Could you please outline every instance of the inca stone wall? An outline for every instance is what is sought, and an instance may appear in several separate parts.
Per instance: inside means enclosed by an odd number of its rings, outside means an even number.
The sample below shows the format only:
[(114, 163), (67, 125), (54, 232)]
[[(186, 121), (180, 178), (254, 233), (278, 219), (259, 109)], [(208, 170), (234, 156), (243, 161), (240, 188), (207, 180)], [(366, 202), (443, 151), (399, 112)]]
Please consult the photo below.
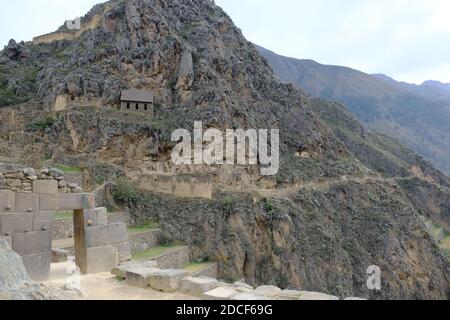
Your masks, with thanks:
[(2, 189), (0, 189), (0, 238), (6, 240), (11, 246), (13, 250), (21, 256), (28, 273), (32, 279), (37, 281), (46, 280), (49, 276), (52, 253), (52, 231), (54, 211), (74, 210), (74, 228), (76, 261), (82, 273), (93, 273), (109, 271), (120, 262), (132, 258), (125, 223), (108, 223), (105, 208), (95, 208), (95, 194), (82, 193), (82, 189), (75, 185), (68, 185), (60, 171), (52, 169), (45, 169), (38, 173), (33, 169), (29, 168), (21, 169), (13, 165), (2, 165)]
[(212, 197), (213, 190), (211, 177), (207, 176), (177, 175), (149, 174), (145, 174), (140, 177), (139, 183), (139, 187), (144, 190), (159, 193), (161, 193), (183, 198), (202, 198), (211, 199)]
[[(5, 164), (0, 164), (0, 189), (15, 192), (29, 194), (34, 193), (38, 194), (43, 193), (82, 193), (81, 184), (70, 182), (66, 179), (63, 172), (55, 168), (41, 170), (37, 171), (32, 168), (26, 168), (19, 165)], [(70, 177), (71, 181), (75, 180)]]

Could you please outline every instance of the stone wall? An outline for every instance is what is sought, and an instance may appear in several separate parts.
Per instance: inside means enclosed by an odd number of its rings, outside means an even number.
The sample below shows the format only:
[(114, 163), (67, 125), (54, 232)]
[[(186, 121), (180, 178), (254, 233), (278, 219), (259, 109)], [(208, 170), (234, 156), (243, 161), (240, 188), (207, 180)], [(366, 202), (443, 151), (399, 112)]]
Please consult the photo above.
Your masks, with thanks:
[[(27, 168), (19, 165), (9, 164), (0, 164), (0, 190), (11, 190), (9, 191), (28, 194), (35, 193), (81, 193), (82, 191), (80, 184), (74, 183), (69, 183), (65, 177), (63, 172), (55, 168), (45, 169), (37, 171), (32, 168)], [(45, 188), (49, 188), (46, 191)]]
[(0, 170), (3, 183), (0, 192), (0, 239), (6, 240), (11, 246), (13, 250), (21, 256), (28, 273), (33, 280), (39, 281), (48, 279), (52, 257), (52, 232), (55, 211), (74, 210), (73, 224), (75, 243), (76, 262), (83, 273), (93, 273), (110, 271), (117, 263), (131, 259), (131, 252), (125, 223), (109, 223), (106, 208), (95, 208), (95, 194), (82, 193), (81, 187), (68, 185), (61, 172), (56, 169), (45, 169), (38, 172), (31, 168), (24, 168), (14, 165), (1, 165)]
[(121, 104), (121, 110), (124, 111), (130, 111), (145, 112), (149, 114), (154, 115), (154, 106), (152, 102), (146, 103), (132, 102), (122, 101)]
[(202, 198), (211, 199), (213, 191), (212, 182), (212, 178), (209, 176), (177, 175), (147, 174), (143, 174), (139, 179), (138, 184), (140, 189), (152, 192), (171, 195), (182, 198)]

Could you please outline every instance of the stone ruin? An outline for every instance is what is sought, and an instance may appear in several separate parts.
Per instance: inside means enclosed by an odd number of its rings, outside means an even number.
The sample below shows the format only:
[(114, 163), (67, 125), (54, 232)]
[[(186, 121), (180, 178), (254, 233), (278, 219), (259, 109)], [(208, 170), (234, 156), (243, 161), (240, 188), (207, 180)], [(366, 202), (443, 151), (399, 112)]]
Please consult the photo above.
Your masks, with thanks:
[(7, 165), (0, 165), (0, 239), (6, 240), (14, 251), (20, 255), (28, 273), (33, 280), (38, 281), (48, 280), (52, 258), (52, 227), (56, 211), (74, 211), (74, 234), (76, 263), (82, 273), (87, 274), (103, 272), (108, 272), (121, 262), (131, 259), (131, 253), (126, 226), (122, 223), (108, 224), (106, 209), (96, 207), (95, 194), (85, 193), (77, 186), (68, 186), (60, 183), (64, 180), (63, 173), (56, 169), (44, 169), (38, 173), (33, 169)]

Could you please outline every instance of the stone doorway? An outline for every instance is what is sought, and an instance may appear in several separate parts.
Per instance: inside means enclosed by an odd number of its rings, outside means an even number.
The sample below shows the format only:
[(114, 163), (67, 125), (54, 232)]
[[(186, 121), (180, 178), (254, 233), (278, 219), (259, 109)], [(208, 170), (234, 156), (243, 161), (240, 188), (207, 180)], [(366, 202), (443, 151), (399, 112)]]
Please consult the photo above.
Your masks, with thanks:
[[(88, 193), (61, 193), (58, 189), (58, 180), (49, 175), (44, 180), (34, 177), (31, 183), (31, 190), (0, 190), (0, 238), (6, 239), (14, 251), (20, 255), (31, 278), (36, 281), (44, 281), (48, 279), (52, 260), (52, 236), (53, 216), (55, 211), (73, 211), (75, 250), (76, 263), (83, 274), (104, 272), (109, 271), (121, 261), (130, 258), (128, 238), (125, 223), (109, 224), (100, 211), (95, 208), (95, 195)], [(19, 177), (23, 177), (23, 171), (14, 174)], [(13, 176), (12, 172), (7, 174)]]

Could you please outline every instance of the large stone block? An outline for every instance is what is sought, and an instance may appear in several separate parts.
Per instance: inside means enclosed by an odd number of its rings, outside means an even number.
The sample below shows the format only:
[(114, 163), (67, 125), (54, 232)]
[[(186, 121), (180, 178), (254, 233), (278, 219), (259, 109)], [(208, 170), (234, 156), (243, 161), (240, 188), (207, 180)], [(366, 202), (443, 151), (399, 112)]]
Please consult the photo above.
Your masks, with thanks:
[(339, 298), (335, 296), (322, 293), (314, 292), (310, 292), (302, 291), (300, 296), (299, 299), (300, 300), (312, 300), (316, 301), (323, 300), (339, 300)]
[(34, 180), (32, 183), (32, 192), (36, 194), (54, 194), (58, 193), (58, 182), (55, 180)]
[(187, 277), (182, 280), (181, 287), (181, 292), (189, 295), (196, 296), (200, 297), (206, 292), (214, 289), (218, 287), (218, 281), (215, 279), (203, 277)]
[(269, 298), (265, 296), (256, 294), (254, 293), (249, 292), (247, 293), (240, 293), (236, 295), (231, 297), (231, 300), (240, 301), (258, 301), (269, 300)]
[(155, 272), (159, 271), (158, 269), (148, 268), (140, 266), (136, 266), (138, 267), (131, 267), (126, 270), (125, 275), (127, 285), (128, 285), (141, 288), (146, 288), (150, 286), (150, 276)]
[(14, 193), (10, 191), (6, 190), (0, 190), (0, 212), (3, 212), (14, 211)]
[(181, 286), (181, 280), (188, 276), (188, 272), (181, 270), (165, 269), (167, 270), (162, 270), (156, 271), (149, 276), (149, 281), (150, 287), (156, 290), (167, 292), (174, 292), (180, 290)]
[(280, 294), (282, 291), (281, 289), (272, 285), (267, 285), (265, 286), (261, 286), (255, 289), (255, 293), (261, 295), (269, 297), (273, 297)]
[(0, 213), (0, 235), (5, 236), (9, 236), (15, 233), (21, 233), (28, 232), (32, 230), (33, 218), (33, 213)]
[(23, 256), (26, 255), (32, 255), (42, 253), (51, 253), (51, 230), (45, 231), (36, 231), (25, 233), (18, 233), (12, 235), (12, 249), (19, 254)]
[(157, 269), (157, 263), (150, 261), (143, 262), (141, 261), (129, 261), (124, 263), (123, 263), (119, 266), (115, 267), (111, 272), (111, 274), (117, 277), (125, 279), (126, 277), (126, 272), (129, 271), (131, 272), (135, 270), (142, 269)]
[(68, 194), (61, 193), (59, 194), (40, 194), (39, 197), (40, 211), (62, 210), (70, 210), (91, 209), (95, 208), (95, 195), (90, 193)]
[(40, 210), (43, 211), (54, 211), (58, 210), (58, 205), (59, 195), (57, 194), (40, 194), (39, 197), (39, 202)]
[(98, 247), (105, 246), (110, 244), (108, 232), (108, 226), (98, 226), (94, 227), (89, 227), (85, 228), (85, 233), (86, 247), (90, 248), (93, 247)]
[(113, 268), (117, 266), (117, 253), (115, 248), (109, 245), (107, 246), (98, 247), (92, 248), (86, 248), (86, 264), (87, 266), (86, 271), (88, 274), (92, 274), (106, 272), (110, 272)]
[(70, 194), (58, 194), (59, 199), (58, 204), (58, 210), (66, 210), (89, 209), (95, 209), (95, 195), (88, 193), (74, 193)]
[(212, 290), (204, 293), (202, 296), (202, 299), (207, 300), (231, 300), (232, 298), (240, 293), (233, 288), (229, 287), (219, 287), (217, 288)]
[(33, 216), (33, 228), (32, 226), (33, 231), (50, 230), (52, 229), (52, 227), (54, 219), (54, 211), (38, 211), (40, 212), (35, 212)]
[(128, 241), (124, 241), (126, 242), (112, 244), (112, 246), (116, 248), (118, 256), (118, 259), (120, 263), (128, 261), (132, 258), (131, 249), (130, 245)]
[(14, 211), (17, 212), (35, 212), (39, 211), (39, 199), (38, 195), (33, 194), (15, 193), (14, 206)]
[(92, 209), (84, 210), (84, 211), (85, 219), (84, 217), (85, 225), (86, 226), (103, 226), (108, 224), (107, 209), (105, 208), (94, 208), (96, 209)]
[(51, 260), (51, 252), (45, 252), (47, 253), (34, 254), (22, 256), (23, 262), (27, 271), (31, 279), (35, 281), (43, 281), (48, 280), (50, 272)]
[(114, 224), (109, 224), (108, 227), (109, 240), (111, 244), (120, 243), (122, 243), (128, 241), (128, 232), (125, 224), (123, 223), (116, 223)]

